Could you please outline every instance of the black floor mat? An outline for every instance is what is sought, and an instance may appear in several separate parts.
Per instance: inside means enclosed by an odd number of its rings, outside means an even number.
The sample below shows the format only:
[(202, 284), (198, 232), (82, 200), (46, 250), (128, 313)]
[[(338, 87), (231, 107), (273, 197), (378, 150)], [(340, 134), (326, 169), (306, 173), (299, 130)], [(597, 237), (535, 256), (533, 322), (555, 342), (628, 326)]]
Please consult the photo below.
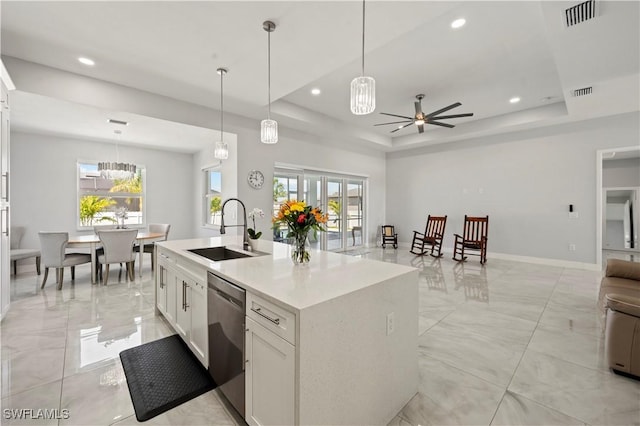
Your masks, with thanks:
[(122, 351), (120, 355), (137, 420), (142, 422), (150, 419), (162, 413), (215, 388), (215, 384), (207, 371), (192, 353), (177, 334)]

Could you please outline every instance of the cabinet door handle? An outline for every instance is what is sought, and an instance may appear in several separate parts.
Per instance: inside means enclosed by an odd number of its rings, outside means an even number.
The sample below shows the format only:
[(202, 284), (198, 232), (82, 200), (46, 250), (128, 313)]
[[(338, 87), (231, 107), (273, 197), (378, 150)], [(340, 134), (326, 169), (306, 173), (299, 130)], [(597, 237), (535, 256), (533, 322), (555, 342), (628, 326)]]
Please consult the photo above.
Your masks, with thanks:
[(10, 189), (9, 180), (9, 172), (7, 172), (2, 175), (2, 177), (5, 179), (4, 194), (2, 198), (6, 201), (8, 202), (9, 200), (9, 187)]
[(184, 307), (185, 313), (189, 307), (189, 305), (187, 302), (187, 295), (188, 283), (187, 283), (183, 281), (184, 289)]
[(8, 225), (9, 217), (9, 207), (7, 206), (6, 208), (1, 211), (1, 216), (2, 215), (0, 227), (2, 229), (1, 233), (9, 237), (9, 223)]
[(182, 310), (185, 311), (185, 302), (186, 304), (185, 297), (185, 283), (183, 279), (182, 284)]
[(262, 314), (261, 308), (253, 308), (253, 307), (250, 309), (259, 315), (272, 322), (277, 325), (279, 325), (280, 321), (280, 319), (278, 318), (273, 318), (263, 313)]

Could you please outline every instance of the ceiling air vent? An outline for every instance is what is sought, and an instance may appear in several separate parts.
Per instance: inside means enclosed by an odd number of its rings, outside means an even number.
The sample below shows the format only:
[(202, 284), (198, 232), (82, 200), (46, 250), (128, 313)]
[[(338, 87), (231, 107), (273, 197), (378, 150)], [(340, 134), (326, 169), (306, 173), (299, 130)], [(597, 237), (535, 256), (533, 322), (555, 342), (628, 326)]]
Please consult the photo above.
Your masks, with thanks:
[(591, 19), (595, 18), (596, 14), (596, 0), (588, 0), (565, 10), (565, 21), (567, 28), (581, 23)]
[(108, 119), (108, 122), (112, 124), (116, 124), (126, 126), (128, 125), (128, 122), (114, 119)]
[(572, 92), (574, 97), (578, 97), (592, 94), (593, 90), (593, 87), (591, 86), (583, 88), (573, 90)]

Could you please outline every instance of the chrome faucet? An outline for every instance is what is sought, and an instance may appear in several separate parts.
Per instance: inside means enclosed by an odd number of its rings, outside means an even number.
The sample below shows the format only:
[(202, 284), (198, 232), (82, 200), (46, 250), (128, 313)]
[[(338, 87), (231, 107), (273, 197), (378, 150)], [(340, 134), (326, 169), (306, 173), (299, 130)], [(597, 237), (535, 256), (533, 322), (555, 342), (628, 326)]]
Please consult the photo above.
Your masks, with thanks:
[[(248, 238), (247, 223), (247, 219), (246, 208), (243, 202), (237, 198), (230, 198), (225, 200), (221, 208), (221, 220), (220, 233), (225, 235), (225, 227), (236, 227), (243, 226), (243, 249), (248, 250), (249, 245)], [(244, 221), (243, 225), (236, 224), (236, 225), (225, 225), (224, 220), (224, 210), (225, 206), (228, 202), (233, 200), (237, 201), (242, 206), (243, 210)]]

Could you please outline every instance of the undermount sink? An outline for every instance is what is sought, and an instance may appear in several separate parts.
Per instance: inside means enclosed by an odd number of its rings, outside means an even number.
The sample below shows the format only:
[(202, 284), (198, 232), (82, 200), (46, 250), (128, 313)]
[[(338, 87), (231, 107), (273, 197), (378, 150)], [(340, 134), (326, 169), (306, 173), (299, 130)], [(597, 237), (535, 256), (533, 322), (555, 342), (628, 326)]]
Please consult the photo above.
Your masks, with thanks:
[(187, 250), (193, 253), (214, 261), (219, 261), (235, 259), (250, 257), (253, 255), (229, 249), (223, 246), (219, 247), (211, 247), (205, 248), (193, 249)]

